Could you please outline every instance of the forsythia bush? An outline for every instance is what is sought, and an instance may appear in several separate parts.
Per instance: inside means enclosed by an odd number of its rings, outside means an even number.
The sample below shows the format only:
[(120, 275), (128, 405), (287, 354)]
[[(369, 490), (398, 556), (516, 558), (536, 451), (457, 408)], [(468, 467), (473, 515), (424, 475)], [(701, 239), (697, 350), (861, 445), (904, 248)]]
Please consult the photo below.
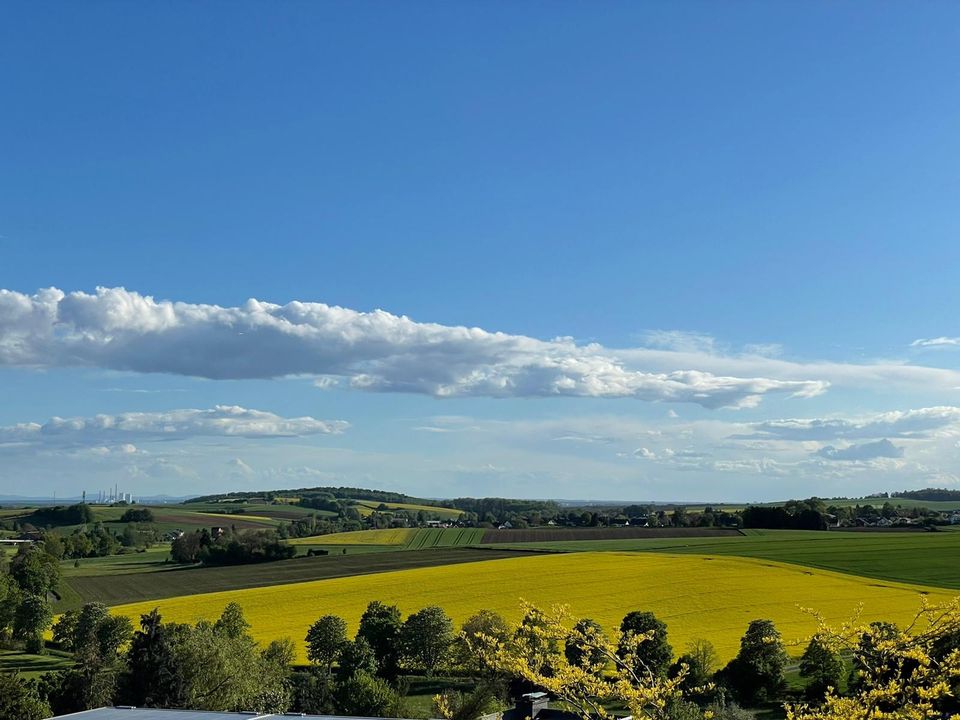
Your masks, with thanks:
[(862, 624), (858, 616), (838, 628), (831, 627), (816, 614), (820, 627), (817, 633), (820, 642), (837, 652), (852, 656), (856, 674), (847, 696), (839, 696), (835, 687), (829, 690), (823, 703), (817, 707), (803, 705), (787, 707), (787, 720), (920, 720), (945, 718), (960, 720), (955, 692), (960, 682), (960, 597), (948, 603), (929, 604), (924, 600), (913, 621), (903, 630), (887, 623)]
[[(552, 694), (584, 717), (611, 718), (604, 705), (615, 703), (624, 704), (635, 719), (669, 720), (669, 707), (683, 699), (681, 687), (686, 676), (685, 671), (669, 679), (645, 664), (638, 650), (643, 643), (651, 639), (650, 634), (622, 635), (611, 642), (595, 624), (580, 623), (568, 628), (568, 612), (564, 606), (555, 606), (546, 612), (530, 604), (524, 604), (524, 616), (513, 636), (504, 643), (482, 637), (473, 640), (473, 650), (482, 656), (486, 664), (506, 676), (522, 678)], [(438, 702), (442, 713), (446, 709)]]
[[(506, 677), (521, 678), (546, 691), (585, 718), (611, 718), (607, 705), (623, 705), (636, 720), (671, 720), (682, 706), (684, 718), (698, 717), (708, 720), (714, 715), (685, 702), (684, 691), (695, 696), (711, 687), (688, 688), (686, 667), (667, 675), (644, 664), (642, 646), (653, 639), (651, 634), (624, 634), (609, 640), (595, 623), (571, 623), (566, 607), (556, 606), (546, 611), (525, 603), (523, 619), (510, 637), (461, 636), (461, 640), (484, 665)], [(851, 659), (854, 669), (845, 695), (840, 695), (837, 688), (828, 688), (824, 700), (816, 704), (786, 705), (787, 720), (960, 720), (960, 618), (960, 597), (948, 603), (930, 604), (924, 600), (912, 621), (904, 629), (888, 623), (863, 623), (859, 614), (839, 627), (831, 627), (816, 612), (808, 611), (818, 620), (817, 640), (827, 650)], [(437, 696), (437, 707), (444, 717), (457, 720), (470, 714), (454, 706), (448, 697)]]

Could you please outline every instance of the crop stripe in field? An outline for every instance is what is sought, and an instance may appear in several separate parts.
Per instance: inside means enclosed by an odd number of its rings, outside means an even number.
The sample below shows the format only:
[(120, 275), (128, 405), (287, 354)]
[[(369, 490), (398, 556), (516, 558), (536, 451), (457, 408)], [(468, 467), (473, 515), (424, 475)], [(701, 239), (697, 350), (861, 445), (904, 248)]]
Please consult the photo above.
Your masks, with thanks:
[(305, 557), (269, 563), (224, 567), (174, 569), (154, 572), (70, 577), (64, 578), (64, 586), (69, 589), (54, 609), (57, 613), (77, 608), (85, 602), (98, 601), (110, 605), (237, 590), (297, 584), (308, 582), (421, 568), (513, 558), (530, 554), (521, 550), (492, 550), (459, 547), (455, 548), (432, 548), (422, 551), (407, 551), (339, 556)]

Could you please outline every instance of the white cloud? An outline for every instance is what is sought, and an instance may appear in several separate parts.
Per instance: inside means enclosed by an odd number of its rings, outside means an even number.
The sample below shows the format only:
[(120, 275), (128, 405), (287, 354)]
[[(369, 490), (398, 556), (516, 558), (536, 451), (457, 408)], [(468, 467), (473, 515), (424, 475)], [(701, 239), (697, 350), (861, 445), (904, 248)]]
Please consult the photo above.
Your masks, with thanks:
[(341, 432), (349, 426), (345, 421), (325, 421), (309, 417), (285, 418), (272, 413), (235, 406), (217, 406), (208, 410), (187, 409), (164, 412), (133, 412), (114, 415), (100, 415), (67, 419), (55, 417), (43, 424), (31, 423), (0, 427), (0, 447), (9, 446), (17, 447), (78, 445), (99, 448), (109, 452), (134, 453), (138, 450), (129, 440), (180, 440), (205, 436), (255, 438), (294, 437)]
[(903, 448), (897, 447), (887, 439), (852, 445), (844, 448), (837, 448), (831, 445), (826, 446), (817, 451), (816, 455), (829, 460), (846, 461), (865, 461), (880, 458), (901, 458), (904, 454)]
[(941, 336), (941, 337), (925, 339), (919, 339), (915, 340), (911, 343), (911, 347), (951, 347), (960, 346), (960, 337), (949, 337)]
[(656, 337), (646, 336), (649, 347), (609, 350), (625, 362), (641, 366), (650, 372), (667, 371), (680, 367), (692, 367), (711, 374), (740, 377), (767, 377), (783, 381), (816, 378), (826, 386), (885, 392), (956, 392), (960, 386), (960, 371), (944, 368), (910, 364), (905, 360), (878, 359), (862, 363), (822, 361), (795, 361), (776, 356), (782, 354), (783, 349), (775, 346), (746, 345), (741, 352), (731, 352), (703, 336), (695, 335), (696, 340), (689, 340), (684, 333), (676, 333), (679, 337), (672, 342), (665, 340), (675, 333), (662, 332)]
[(774, 439), (796, 441), (826, 441), (839, 439), (902, 438), (928, 437), (937, 432), (954, 429), (960, 422), (960, 407), (939, 406), (906, 411), (894, 411), (852, 418), (781, 419), (753, 423), (748, 426), (754, 432), (733, 435), (733, 439)]
[[(345, 377), (351, 387), (367, 390), (421, 393), (439, 397), (476, 396), (501, 397), (565, 396), (619, 398), (694, 403), (707, 407), (753, 407), (768, 393), (783, 393), (796, 397), (811, 397), (823, 393), (829, 383), (807, 378), (779, 379), (750, 375), (718, 374), (701, 369), (695, 363), (654, 373), (630, 364), (625, 353), (593, 344), (579, 345), (567, 337), (548, 341), (473, 328), (418, 322), (380, 310), (364, 312), (317, 303), (292, 302), (282, 306), (250, 299), (240, 308), (161, 301), (119, 288), (98, 288), (95, 294), (61, 291), (51, 287), (32, 296), (0, 289), (0, 364), (31, 367), (81, 366), (149, 373), (163, 373), (219, 379), (268, 378), (296, 375), (320, 376), (319, 387), (330, 387), (330, 378)], [(666, 342), (703, 351), (713, 346), (691, 336)]]

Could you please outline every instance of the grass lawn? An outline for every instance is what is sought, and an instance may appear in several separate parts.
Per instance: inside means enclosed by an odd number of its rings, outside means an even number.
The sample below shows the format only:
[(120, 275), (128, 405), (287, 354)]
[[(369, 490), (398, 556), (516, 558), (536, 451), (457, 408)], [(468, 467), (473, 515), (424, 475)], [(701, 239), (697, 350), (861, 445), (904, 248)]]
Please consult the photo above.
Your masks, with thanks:
[(881, 579), (951, 588), (960, 588), (960, 532), (898, 532), (786, 531), (749, 531), (751, 535), (722, 538), (648, 539), (521, 543), (510, 547), (566, 552), (631, 551), (682, 553), (716, 556), (732, 555), (785, 562)]
[(15, 650), (0, 650), (0, 672), (7, 672), (18, 671), (27, 678), (34, 678), (46, 672), (67, 669), (73, 665), (73, 659), (69, 654), (56, 651), (49, 651), (43, 655), (37, 655)]
[(133, 553), (100, 557), (80, 559), (78, 567), (75, 560), (69, 559), (60, 562), (62, 577), (69, 577), (111, 575), (148, 572), (169, 569), (170, 565), (166, 561), (170, 555), (170, 548), (169, 543), (163, 543), (140, 553)]

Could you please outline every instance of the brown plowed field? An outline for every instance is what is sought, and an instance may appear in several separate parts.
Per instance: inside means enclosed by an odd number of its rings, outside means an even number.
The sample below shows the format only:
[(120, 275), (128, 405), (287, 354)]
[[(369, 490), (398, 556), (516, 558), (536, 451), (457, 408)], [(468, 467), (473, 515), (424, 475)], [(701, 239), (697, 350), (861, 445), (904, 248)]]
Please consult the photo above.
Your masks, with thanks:
[(678, 538), (699, 537), (732, 537), (740, 534), (737, 529), (715, 528), (671, 528), (626, 527), (622, 528), (550, 528), (485, 530), (482, 540), (482, 544), (582, 540), (596, 540)]

